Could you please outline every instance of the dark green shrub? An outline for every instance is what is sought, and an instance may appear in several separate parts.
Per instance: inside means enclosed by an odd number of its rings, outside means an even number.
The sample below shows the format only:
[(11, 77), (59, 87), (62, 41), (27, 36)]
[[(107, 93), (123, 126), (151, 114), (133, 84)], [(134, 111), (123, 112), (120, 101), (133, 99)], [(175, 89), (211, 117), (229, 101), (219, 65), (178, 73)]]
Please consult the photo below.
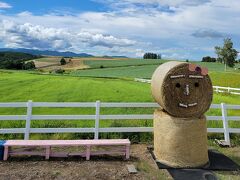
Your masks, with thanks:
[(66, 71), (63, 69), (56, 69), (52, 71), (52, 73), (61, 74), (62, 74)]
[(23, 64), (23, 68), (24, 70), (35, 69), (36, 68), (34, 63), (35, 62), (31, 61)]
[(66, 60), (63, 58), (61, 58), (60, 63), (61, 65), (65, 65), (66, 64)]

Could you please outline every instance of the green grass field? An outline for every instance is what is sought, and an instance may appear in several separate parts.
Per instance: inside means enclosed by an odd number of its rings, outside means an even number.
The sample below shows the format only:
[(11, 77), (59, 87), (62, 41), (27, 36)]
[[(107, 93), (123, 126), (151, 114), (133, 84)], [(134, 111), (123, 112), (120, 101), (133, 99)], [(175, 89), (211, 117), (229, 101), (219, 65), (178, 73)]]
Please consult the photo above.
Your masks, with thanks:
[(121, 78), (132, 78), (130, 79), (137, 78), (150, 78), (153, 72), (159, 65), (144, 65), (142, 66), (130, 66), (120, 67), (110, 68), (88, 69), (84, 70), (74, 71), (69, 74), (72, 76), (79, 76), (92, 77), (96, 77)]
[[(97, 78), (71, 77), (72, 76), (58, 76), (35, 74), (13, 71), (0, 71), (0, 102), (26, 102), (27, 100), (31, 100), (39, 102), (93, 102), (97, 100), (104, 102), (153, 102), (151, 95), (149, 84), (141, 83), (128, 80)], [(90, 127), (95, 125), (93, 121), (66, 121), (33, 121), (32, 127)], [(35, 108), (32, 114), (94, 114), (94, 109), (88, 108)], [(119, 121), (105, 120), (100, 123), (100, 127), (123, 126), (152, 126), (152, 120), (129, 120)], [(152, 108), (106, 108), (101, 110), (101, 114), (136, 114), (153, 113), (154, 109)], [(224, 102), (230, 104), (239, 104), (240, 96), (223, 94), (215, 94), (213, 103), (219, 103)], [(138, 140), (145, 140), (151, 138), (151, 133), (110, 133), (102, 135), (103, 136), (112, 137), (129, 136)], [(36, 134), (31, 136), (31, 138), (57, 138), (71, 138), (92, 136), (93, 135), (73, 134), (44, 134), (40, 135)], [(24, 108), (0, 108), (0, 114), (26, 114), (26, 109)], [(24, 121), (3, 121), (0, 126), (2, 128), (24, 127)], [(220, 121), (208, 121), (209, 127), (220, 127), (222, 126)], [(220, 115), (220, 110), (210, 110), (207, 115)], [(3, 135), (3, 138), (21, 138), (21, 135)], [(230, 122), (230, 127), (240, 127), (239, 122)], [(229, 111), (229, 115), (240, 115), (240, 111)]]
[[(92, 77), (115, 78), (126, 79), (143, 78), (150, 79), (155, 69), (161, 64), (168, 61), (167, 60), (141, 59), (129, 59), (125, 60), (113, 59), (102, 60), (102, 57), (98, 60), (95, 58), (83, 58), (76, 58), (83, 61), (85, 65), (89, 66), (89, 69), (80, 70), (72, 71), (68, 71), (65, 75), (75, 76), (82, 77)], [(239, 71), (240, 64), (236, 64), (235, 68), (228, 68), (226, 73), (224, 70), (224, 65), (219, 63), (194, 62), (191, 62), (198, 64), (202, 66), (208, 67), (213, 83), (213, 85), (235, 87), (240, 87), (240, 69)], [(50, 57), (48, 58), (43, 58), (37, 59), (37, 61), (48, 62), (59, 61), (59, 57)]]
[(151, 59), (147, 60), (141, 59), (131, 59), (129, 60), (88, 60), (84, 61), (84, 64), (88, 65), (91, 68), (106, 68), (123, 67), (127, 67), (131, 66), (132, 67), (148, 65), (158, 65), (163, 64), (161, 63), (168, 61), (166, 60), (161, 60)]
[[(143, 78), (150, 79), (154, 70), (159, 66), (157, 65), (146, 65), (148, 66), (129, 67), (109, 68), (100, 69), (88, 70), (74, 71), (69, 74), (72, 76), (86, 77), (90, 77), (119, 78), (127, 78), (131, 79), (136, 78)], [(210, 72), (210, 76), (214, 85), (217, 86), (236, 87), (236, 88), (240, 87), (240, 80), (239, 82), (240, 77), (240, 73), (228, 72), (218, 72), (212, 71), (214, 72)]]
[[(153, 72), (160, 64), (166, 62), (166, 60), (148, 60), (138, 59), (120, 60), (116, 59), (108, 60), (96, 59), (94, 60), (81, 58), (91, 69), (83, 70), (71, 71), (61, 75), (42, 74), (38, 72), (20, 71), (0, 71), (0, 102), (24, 102), (31, 100), (38, 102), (94, 102), (97, 100), (104, 102), (153, 102), (149, 84), (142, 83), (133, 81), (134, 78), (151, 78)], [(211, 77), (214, 85), (236, 87), (240, 87), (240, 75), (239, 71), (229, 67), (227, 72), (223, 72), (224, 65), (217, 63), (200, 63), (201, 66), (205, 66), (209, 68)], [(94, 127), (94, 121), (70, 121), (66, 120), (62, 121), (52, 121), (32, 121), (32, 127)], [(33, 108), (33, 114), (95, 114), (94, 108)], [(103, 120), (99, 123), (101, 127), (130, 126), (152, 126), (152, 120), (125, 120), (121, 121)], [(100, 110), (102, 114), (152, 114), (155, 108), (104, 108)], [(110, 133), (106, 134), (102, 134), (102, 137), (130, 137), (137, 140), (146, 140), (151, 139), (151, 133)], [(50, 138), (87, 138), (92, 137), (92, 134), (69, 134), (33, 134), (30, 138)], [(213, 103), (240, 104), (240, 96), (224, 94), (214, 94), (214, 98)], [(26, 108), (0, 108), (0, 114), (26, 114)], [(24, 127), (25, 121), (3, 121), (0, 125), (3, 128)], [(208, 127), (222, 127), (221, 121), (208, 121)], [(220, 110), (214, 110), (208, 111), (207, 115), (221, 115)], [(229, 121), (230, 127), (240, 127), (240, 123), (235, 121)], [(22, 135), (3, 135), (3, 138), (22, 138)], [(236, 110), (229, 110), (229, 115), (239, 116), (240, 112)], [(56, 58), (43, 58), (38, 60), (45, 62), (56, 61)], [(213, 133), (212, 137), (220, 136)]]
[[(89, 59), (83, 62), (91, 68), (92, 68), (96, 69), (101, 67), (102, 65), (102, 68), (106, 68), (129, 67), (134, 68), (137, 66), (138, 66), (159, 65), (165, 62), (167, 62), (170, 60), (166, 60), (162, 59), (163, 60), (155, 59), (138, 59), (120, 60), (115, 59), (111, 60), (93, 60)], [(224, 70), (224, 65), (220, 63), (214, 63), (198, 62), (194, 61), (190, 63), (194, 63), (206, 67), (211, 71), (219, 72), (223, 72)], [(230, 72), (240, 72), (240, 68), (239, 70), (240, 64), (236, 64), (234, 68), (229, 68), (228, 66), (227, 71)]]
[[(104, 61), (87, 61), (89, 66), (97, 69), (89, 69), (73, 71), (68, 74), (72, 76), (87, 77), (93, 77), (116, 78), (126, 78), (124, 79), (143, 78), (150, 79), (155, 69), (162, 63), (166, 62), (165, 60), (161, 61), (162, 60), (146, 60), (141, 59), (137, 60), (131, 60), (119, 61), (117, 60), (105, 61), (106, 65), (104, 66)], [(228, 68), (226, 73), (224, 70), (224, 65), (219, 63), (206, 63), (198, 62), (196, 63), (202, 66), (208, 67), (213, 83), (213, 85), (235, 87), (240, 87), (240, 70), (232, 68)], [(145, 60), (149, 64), (142, 64)], [(104, 68), (99, 68), (103, 64)], [(138, 65), (133, 66), (134, 62)], [(238, 68), (239, 64), (235, 67)]]

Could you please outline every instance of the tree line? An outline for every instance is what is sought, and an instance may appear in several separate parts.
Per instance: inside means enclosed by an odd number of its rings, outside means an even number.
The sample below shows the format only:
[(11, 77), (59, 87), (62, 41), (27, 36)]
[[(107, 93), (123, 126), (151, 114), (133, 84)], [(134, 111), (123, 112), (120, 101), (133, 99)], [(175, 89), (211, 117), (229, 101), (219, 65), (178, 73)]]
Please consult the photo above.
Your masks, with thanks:
[(146, 52), (143, 56), (143, 59), (161, 59), (161, 54), (152, 53), (148, 52), (147, 54)]
[(216, 58), (208, 56), (202, 58), (202, 62), (216, 62), (218, 60)]
[[(0, 68), (5, 69), (21, 69), (25, 70), (30, 69), (35, 69), (35, 65), (33, 61), (28, 61), (31, 60), (36, 59), (41, 57), (42, 56), (32, 55), (27, 53), (13, 52), (0, 52)], [(29, 62), (26, 62), (27, 61)]]

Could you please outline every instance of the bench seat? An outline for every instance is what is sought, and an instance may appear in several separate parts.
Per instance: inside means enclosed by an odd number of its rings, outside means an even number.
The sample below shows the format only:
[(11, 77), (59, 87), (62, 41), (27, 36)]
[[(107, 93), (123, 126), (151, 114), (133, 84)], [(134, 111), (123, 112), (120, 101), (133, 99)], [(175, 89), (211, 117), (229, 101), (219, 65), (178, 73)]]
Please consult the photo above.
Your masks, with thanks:
[[(49, 159), (49, 157), (67, 157), (73, 155), (80, 155), (84, 157), (88, 160), (90, 159), (90, 155), (103, 154), (123, 153), (126, 157), (126, 159), (129, 159), (130, 147), (130, 141), (127, 139), (101, 139), (99, 140), (8, 140), (4, 145), (4, 160), (7, 160), (9, 156), (14, 155), (36, 155), (45, 156), (45, 159)], [(86, 151), (83, 153), (55, 153), (51, 152), (51, 147), (70, 147), (73, 146), (82, 146), (86, 148)], [(125, 148), (115, 151), (117, 150), (111, 151), (99, 151), (91, 152), (91, 147), (94, 146), (122, 146)], [(45, 153), (40, 152), (24, 151), (16, 152), (18, 151), (12, 151), (8, 150), (12, 147), (27, 147), (25, 148), (34, 147), (40, 147), (45, 149)]]

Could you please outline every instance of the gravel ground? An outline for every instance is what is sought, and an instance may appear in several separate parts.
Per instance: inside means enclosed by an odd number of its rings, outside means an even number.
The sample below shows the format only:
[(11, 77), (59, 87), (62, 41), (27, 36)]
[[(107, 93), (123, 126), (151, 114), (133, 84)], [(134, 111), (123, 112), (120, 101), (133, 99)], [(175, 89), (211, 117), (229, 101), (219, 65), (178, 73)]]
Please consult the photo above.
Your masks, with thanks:
[[(127, 161), (122, 158), (124, 157), (116, 156), (111, 156), (91, 157), (91, 161), (87, 161), (83, 158), (74, 157), (70, 158), (52, 158), (46, 162), (42, 157), (15, 157), (11, 158), (6, 162), (0, 161), (0, 179), (7, 180), (28, 179), (26, 180), (35, 179), (87, 179), (91, 180), (98, 179), (164, 179), (168, 179), (171, 177), (163, 170), (159, 170), (152, 159), (150, 154), (147, 149), (147, 145), (131, 145), (131, 159)], [(138, 170), (138, 174), (130, 174), (128, 171), (126, 165), (129, 164), (134, 164)]]

